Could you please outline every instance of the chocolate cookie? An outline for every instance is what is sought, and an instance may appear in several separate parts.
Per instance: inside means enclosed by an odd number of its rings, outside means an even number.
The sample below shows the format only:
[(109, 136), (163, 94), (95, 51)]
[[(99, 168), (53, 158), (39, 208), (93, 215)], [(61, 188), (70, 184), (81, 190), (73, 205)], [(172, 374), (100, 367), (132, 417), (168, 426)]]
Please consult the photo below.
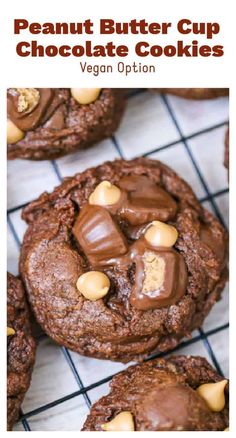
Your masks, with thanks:
[(88, 89), (46, 88), (10, 88), (7, 93), (7, 110), (8, 114), (7, 131), (8, 159), (20, 158), (36, 160), (53, 159), (67, 154), (79, 149), (85, 148), (112, 135), (117, 128), (123, 113), (125, 102), (123, 92), (117, 89)]
[(155, 89), (161, 92), (171, 94), (185, 98), (190, 99), (211, 99), (219, 97), (226, 96), (230, 93), (228, 88), (162, 88), (160, 89)]
[(228, 381), (217, 374), (204, 358), (185, 356), (174, 356), (166, 360), (162, 359), (156, 359), (146, 363), (130, 367), (113, 378), (110, 384), (111, 392), (94, 404), (82, 430), (89, 431), (223, 431), (229, 426)]
[(25, 293), (21, 281), (8, 273), (7, 276), (7, 429), (11, 430), (14, 423), (17, 419), (19, 414), (19, 410), (26, 392), (30, 386), (31, 375), (35, 359), (35, 342), (31, 334), (28, 310), (25, 298)]
[(193, 329), (200, 326), (213, 305), (219, 299), (227, 278), (227, 233), (213, 215), (202, 208), (191, 189), (175, 172), (161, 162), (141, 158), (130, 161), (118, 160), (90, 169), (67, 179), (50, 194), (44, 193), (24, 209), (23, 217), (29, 225), (23, 240), (20, 262), (20, 269), (36, 319), (43, 328), (56, 342), (85, 355), (123, 361), (137, 359), (157, 350), (163, 351), (174, 347), (183, 336), (189, 335)]

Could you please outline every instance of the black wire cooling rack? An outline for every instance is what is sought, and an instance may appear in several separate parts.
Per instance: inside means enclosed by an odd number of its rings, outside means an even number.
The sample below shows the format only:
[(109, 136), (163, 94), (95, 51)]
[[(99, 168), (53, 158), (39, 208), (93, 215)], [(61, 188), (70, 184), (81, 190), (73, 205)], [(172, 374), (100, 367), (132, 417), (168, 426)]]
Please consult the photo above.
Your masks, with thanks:
[[(184, 144), (185, 151), (189, 157), (201, 183), (207, 195), (199, 200), (202, 203), (208, 200), (214, 213), (225, 227), (227, 226), (215, 200), (222, 195), (228, 193), (229, 189), (225, 188), (214, 193), (211, 193), (203, 173), (193, 155), (187, 141), (208, 132), (213, 131), (228, 124), (228, 120), (219, 123), (195, 132), (188, 136), (184, 136), (180, 126), (165, 94), (161, 94), (161, 98), (168, 112), (169, 116), (177, 129), (179, 136), (177, 140), (161, 146), (141, 156), (148, 156), (152, 154), (169, 148), (180, 143)], [(57, 347), (62, 350), (64, 357), (68, 364), (72, 372), (79, 388), (68, 394), (49, 403), (40, 406), (30, 411), (26, 412), (21, 411), (19, 420), (22, 424), (25, 431), (31, 431), (28, 419), (52, 408), (56, 406), (64, 403), (69, 400), (82, 395), (87, 406), (90, 410), (91, 405), (91, 401), (88, 393), (93, 389), (97, 388), (105, 383), (109, 382), (115, 374), (110, 375), (87, 386), (84, 385), (70, 352), (66, 347)], [(149, 360), (154, 358), (163, 357), (190, 345), (197, 343), (198, 341), (202, 341), (211, 360), (219, 374), (224, 376), (219, 362), (214, 352), (210, 341), (211, 336), (221, 332), (229, 327), (229, 323), (218, 326), (210, 330), (199, 329), (191, 339), (184, 341), (175, 348), (164, 353), (154, 354), (145, 360)], [(8, 209), (7, 214), (9, 228), (18, 247), (20, 247), (21, 243), (11, 219), (11, 214), (23, 208), (27, 203)], [(120, 145), (114, 135), (111, 140), (120, 158), (124, 158)], [(60, 170), (56, 161), (52, 161), (52, 166), (60, 183), (63, 179), (61, 175)], [(132, 90), (127, 96), (127, 100), (138, 94), (146, 91), (142, 89)], [(38, 338), (38, 343), (47, 336), (43, 335)]]

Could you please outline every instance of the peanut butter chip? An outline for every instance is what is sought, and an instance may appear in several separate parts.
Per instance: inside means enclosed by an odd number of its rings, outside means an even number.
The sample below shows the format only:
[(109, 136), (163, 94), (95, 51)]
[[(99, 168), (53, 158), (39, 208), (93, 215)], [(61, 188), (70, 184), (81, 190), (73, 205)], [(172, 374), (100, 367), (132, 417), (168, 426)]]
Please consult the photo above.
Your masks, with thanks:
[(95, 301), (104, 297), (108, 293), (110, 286), (110, 281), (107, 275), (99, 271), (91, 271), (86, 273), (85, 273), (80, 276), (77, 281), (77, 288), (81, 293), (84, 297), (91, 301)]
[(124, 412), (121, 412), (109, 422), (101, 425), (101, 428), (105, 431), (135, 431), (133, 417), (131, 413), (127, 411), (122, 411)]
[(99, 88), (71, 88), (71, 94), (72, 96), (78, 103), (83, 104), (89, 104), (95, 101), (98, 97), (101, 91), (101, 89)]
[(17, 127), (9, 118), (7, 121), (7, 142), (8, 144), (12, 144), (16, 143), (24, 138), (24, 132)]
[(17, 108), (18, 112), (22, 113), (23, 112), (28, 113), (30, 112), (37, 106), (40, 99), (40, 94), (38, 90), (34, 88), (18, 88), (16, 89), (19, 95), (18, 100), (18, 104)]
[(227, 381), (226, 379), (215, 383), (210, 383), (201, 385), (197, 390), (198, 394), (204, 399), (208, 406), (210, 410), (214, 412), (218, 412), (222, 411), (225, 405), (225, 396), (224, 391), (226, 384), (227, 386)]
[(151, 225), (147, 230), (145, 234), (145, 238), (151, 245), (156, 247), (160, 246), (167, 247), (172, 247), (175, 243), (178, 237), (178, 233), (175, 227), (159, 221), (153, 221)]
[(15, 330), (13, 328), (7, 327), (7, 336), (10, 336), (15, 334)]
[(144, 270), (145, 276), (143, 284), (142, 292), (151, 297), (153, 294), (157, 297), (158, 291), (161, 291), (164, 282), (165, 268), (165, 262), (163, 258), (152, 252), (144, 253), (143, 263), (144, 261)]
[(98, 185), (92, 193), (89, 198), (89, 204), (94, 205), (107, 206), (116, 204), (119, 200), (121, 195), (121, 192), (119, 188), (112, 184), (108, 181), (103, 181)]

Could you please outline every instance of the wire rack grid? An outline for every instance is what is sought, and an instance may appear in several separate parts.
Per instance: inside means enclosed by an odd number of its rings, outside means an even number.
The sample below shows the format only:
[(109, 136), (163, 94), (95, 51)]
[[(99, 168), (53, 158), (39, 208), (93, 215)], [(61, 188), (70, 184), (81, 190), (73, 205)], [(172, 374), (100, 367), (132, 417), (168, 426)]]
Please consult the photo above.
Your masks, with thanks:
[[(120, 127), (114, 136), (92, 148), (55, 161), (35, 163), (17, 160), (8, 164), (8, 258), (9, 270), (16, 274), (20, 246), (25, 227), (20, 218), (22, 208), (35, 197), (46, 189), (50, 190), (66, 176), (109, 159), (120, 157), (128, 159), (138, 156), (145, 156), (162, 160), (172, 167), (192, 185), (201, 203), (215, 214), (223, 225), (227, 227), (228, 219), (228, 192), (227, 173), (223, 166), (223, 141), (228, 119), (228, 99), (224, 98), (211, 101), (189, 101), (165, 94), (151, 93), (142, 89), (130, 91), (127, 96), (127, 109)], [(79, 430), (83, 423), (93, 402), (108, 391), (108, 385), (113, 375), (126, 367), (126, 365), (82, 357), (54, 343), (44, 333), (38, 337), (38, 353), (31, 386), (24, 401), (19, 421), (14, 430)], [(227, 375), (228, 359), (227, 337), (228, 333), (228, 295), (226, 290), (221, 301), (217, 303), (201, 329), (194, 332), (191, 339), (185, 339), (173, 350), (166, 353), (156, 354), (147, 359), (164, 356), (173, 352), (186, 354), (205, 355), (221, 375)], [(49, 389), (45, 394), (45, 387)]]

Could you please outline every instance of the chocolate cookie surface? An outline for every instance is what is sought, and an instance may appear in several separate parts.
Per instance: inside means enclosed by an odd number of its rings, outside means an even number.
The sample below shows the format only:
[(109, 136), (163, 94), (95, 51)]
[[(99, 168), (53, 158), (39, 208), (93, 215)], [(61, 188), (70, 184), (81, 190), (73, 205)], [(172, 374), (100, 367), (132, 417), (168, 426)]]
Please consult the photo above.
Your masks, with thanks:
[(201, 207), (190, 187), (173, 171), (161, 162), (145, 159), (136, 159), (131, 161), (119, 160), (108, 162), (67, 179), (50, 194), (45, 193), (25, 208), (22, 215), (29, 225), (23, 240), (20, 262), (20, 269), (36, 319), (42, 327), (56, 342), (85, 355), (122, 361), (126, 362), (135, 358), (139, 359), (156, 350), (164, 351), (174, 347), (183, 336), (190, 334), (193, 329), (200, 326), (213, 305), (220, 297), (227, 278), (227, 233), (215, 217)]
[(25, 298), (25, 293), (21, 281), (8, 273), (7, 276), (7, 429), (11, 430), (15, 421), (17, 420), (21, 404), (28, 389), (30, 384), (31, 376), (35, 358), (35, 342), (31, 334), (31, 331), (27, 306)]
[(171, 94), (185, 98), (190, 99), (211, 99), (219, 97), (226, 96), (230, 93), (228, 88), (162, 88), (160, 89), (156, 89), (160, 92)]
[(114, 89), (99, 89), (33, 88), (10, 88), (7, 93), (8, 101), (8, 120), (7, 131), (8, 155), (9, 159), (19, 158), (39, 160), (56, 158), (86, 147), (111, 136), (117, 128), (123, 113), (125, 102), (122, 90)]
[(110, 384), (111, 392), (93, 405), (82, 430), (89, 431), (223, 431), (229, 426), (228, 382), (216, 373), (204, 358), (185, 356), (174, 356), (166, 360), (162, 359), (156, 359), (146, 363), (130, 367), (113, 378)]

